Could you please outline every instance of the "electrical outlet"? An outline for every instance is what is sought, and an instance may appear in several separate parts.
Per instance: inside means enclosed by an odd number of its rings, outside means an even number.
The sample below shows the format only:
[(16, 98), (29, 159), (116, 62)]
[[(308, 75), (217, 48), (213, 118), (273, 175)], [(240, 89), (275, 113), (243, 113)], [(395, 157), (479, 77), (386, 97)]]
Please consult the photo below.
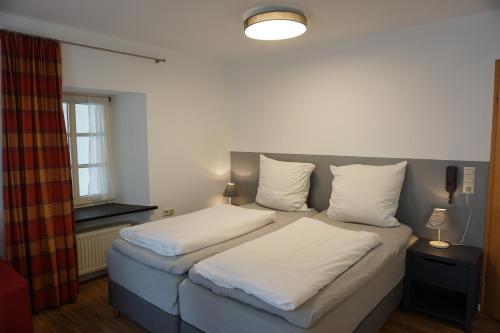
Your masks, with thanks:
[(163, 210), (163, 217), (173, 216), (175, 213), (175, 209), (172, 207), (168, 208), (167, 208)]
[(472, 194), (474, 194), (475, 190), (475, 186), (476, 168), (474, 167), (464, 167), (463, 180), (463, 193)]

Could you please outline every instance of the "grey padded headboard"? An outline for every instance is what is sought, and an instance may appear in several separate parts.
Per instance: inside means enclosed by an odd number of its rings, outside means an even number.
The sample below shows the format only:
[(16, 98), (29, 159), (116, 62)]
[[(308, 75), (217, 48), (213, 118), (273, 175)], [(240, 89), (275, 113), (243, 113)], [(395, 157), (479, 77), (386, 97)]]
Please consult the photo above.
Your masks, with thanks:
[[(408, 161), (404, 183), (400, 199), (397, 215), (399, 221), (412, 227), (415, 235), (420, 237), (431, 238), (435, 237), (435, 231), (425, 228), (425, 223), (433, 208), (437, 207), (448, 208), (453, 229), (443, 232), (443, 238), (453, 241), (458, 241), (465, 226), (467, 212), (462, 187), (463, 166), (476, 166), (476, 183), (475, 194), (470, 196), (470, 201), (473, 213), (469, 232), (465, 240), (466, 244), (483, 247), (488, 178), (488, 162), (415, 159), (380, 158), (294, 154), (264, 153), (268, 157), (284, 161), (308, 162), (317, 165), (311, 177), (311, 186), (308, 201), (309, 206), (321, 211), (328, 208), (331, 191), (332, 176), (329, 165), (365, 164), (378, 165), (393, 164), (404, 160)], [(238, 185), (239, 197), (234, 199), (235, 204), (242, 204), (255, 201), (258, 186), (259, 168), (259, 153), (253, 152), (233, 152), (231, 154), (231, 179)], [(446, 165), (456, 165), (459, 169), (458, 186), (453, 204), (448, 205), (446, 192), (444, 187)]]

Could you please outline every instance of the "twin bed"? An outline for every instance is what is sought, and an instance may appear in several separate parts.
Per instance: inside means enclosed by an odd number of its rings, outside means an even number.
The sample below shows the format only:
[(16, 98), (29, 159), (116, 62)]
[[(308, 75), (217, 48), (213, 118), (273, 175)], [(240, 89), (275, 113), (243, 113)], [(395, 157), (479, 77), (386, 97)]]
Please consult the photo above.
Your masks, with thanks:
[[(416, 240), (408, 226), (402, 225), (386, 228), (370, 225), (337, 221), (328, 216), (326, 211), (318, 212), (312, 209), (287, 212), (276, 210), (275, 221), (243, 235), (191, 252), (174, 256), (165, 256), (120, 238), (114, 241), (108, 257), (109, 289), (109, 301), (113, 307), (152, 332), (357, 332), (377, 332), (402, 299), (402, 281), (404, 276), (406, 249)], [(239, 249), (239, 245), (255, 240), (261, 240), (263, 236), (272, 235), (304, 217), (309, 217), (331, 226), (355, 232), (366, 232), (376, 236), (381, 242), (365, 254), (357, 261), (303, 303), (289, 309), (279, 308), (240, 288), (223, 287), (221, 283), (216, 283), (199, 272), (204, 259), (211, 258)], [(255, 203), (241, 206), (249, 209), (272, 210)], [(303, 260), (313, 261), (317, 258), (298, 256)], [(308, 280), (308, 273), (303, 278)]]

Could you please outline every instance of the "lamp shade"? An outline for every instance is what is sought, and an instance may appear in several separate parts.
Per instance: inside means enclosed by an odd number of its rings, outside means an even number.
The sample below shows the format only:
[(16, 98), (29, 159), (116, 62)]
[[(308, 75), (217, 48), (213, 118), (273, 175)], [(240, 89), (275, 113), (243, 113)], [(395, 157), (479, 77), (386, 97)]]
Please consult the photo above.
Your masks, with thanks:
[(449, 222), (447, 209), (438, 208), (434, 208), (432, 213), (427, 222), (426, 227), (431, 229), (440, 230), (446, 230), (450, 229), (450, 224)]
[(224, 197), (237, 197), (238, 195), (238, 193), (237, 188), (235, 183), (227, 183), (223, 194)]

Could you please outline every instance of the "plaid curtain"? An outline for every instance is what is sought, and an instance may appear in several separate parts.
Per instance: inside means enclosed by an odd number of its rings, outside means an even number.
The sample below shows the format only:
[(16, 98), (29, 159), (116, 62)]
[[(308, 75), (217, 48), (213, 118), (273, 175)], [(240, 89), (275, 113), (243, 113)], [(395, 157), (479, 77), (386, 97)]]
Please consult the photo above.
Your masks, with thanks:
[(78, 290), (76, 252), (72, 198), (72, 189), (70, 159), (62, 103), (61, 57), (59, 41), (36, 37), (0, 30), (2, 113), (3, 196), (6, 252), (6, 259), (30, 282), (33, 311), (37, 312), (49, 307), (54, 307), (75, 300)]

